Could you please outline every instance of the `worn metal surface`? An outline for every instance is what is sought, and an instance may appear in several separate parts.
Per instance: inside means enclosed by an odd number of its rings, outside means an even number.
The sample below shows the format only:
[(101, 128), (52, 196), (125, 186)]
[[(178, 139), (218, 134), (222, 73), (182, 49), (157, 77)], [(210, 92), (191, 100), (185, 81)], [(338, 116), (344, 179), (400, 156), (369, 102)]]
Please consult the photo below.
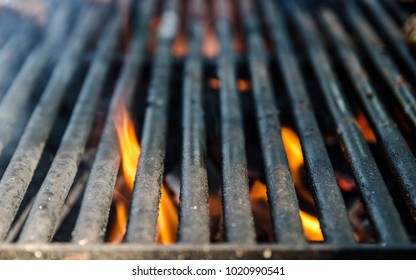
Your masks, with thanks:
[(290, 172), (281, 133), (281, 126), (279, 118), (280, 113), (277, 109), (270, 78), (268, 72), (266, 56), (263, 47), (259, 23), (254, 11), (253, 2), (244, 0), (240, 3), (243, 22), (245, 26), (249, 60), (251, 74), (253, 82), (255, 102), (259, 132), (263, 154), (265, 160), (264, 165), (267, 182), (267, 188), (268, 202), (270, 206), (274, 229), (275, 238), (279, 243), (286, 244), (303, 244), (305, 241), (299, 215), (299, 207), (296, 197), (294, 184)]
[[(349, 76), (357, 92), (359, 97), (364, 105), (374, 129), (379, 139), (390, 165), (398, 179), (398, 180), (414, 213), (416, 209), (416, 171), (416, 160), (397, 126), (388, 114), (382, 101), (370, 81), (371, 79), (359, 59), (357, 52), (354, 47), (345, 30), (338, 24), (337, 32), (331, 32), (331, 37), (338, 53)], [(346, 9), (349, 16), (357, 15), (356, 10)], [(412, 105), (410, 100), (402, 101), (410, 106)], [(367, 39), (372, 36), (366, 36)]]
[(208, 245), (173, 245), (169, 246), (136, 244), (108, 245), (92, 245), (80, 246), (68, 244), (50, 244), (46, 245), (34, 244), (26, 245), (0, 245), (0, 259), (55, 259), (78, 260), (103, 259), (115, 260), (118, 259), (131, 260), (162, 259), (167, 260), (196, 259), (229, 259), (233, 260), (243, 259), (247, 260), (254, 259), (276, 260), (283, 259), (299, 260), (314, 259), (407, 259), (415, 260), (416, 256), (416, 249), (415, 245), (409, 246), (383, 247), (371, 245), (351, 246), (345, 247), (341, 246), (320, 244), (308, 246), (280, 245), (232, 245), (228, 244)]
[[(337, 128), (337, 132), (349, 158), (351, 168), (356, 176), (362, 172), (369, 181), (364, 181), (356, 177), (357, 181), (370, 215), (375, 225), (379, 232), (380, 239), (384, 242), (399, 242), (407, 240), (406, 233), (400, 221), (400, 217), (397, 212), (379, 171), (375, 162), (361, 132), (358, 128), (351, 110), (338, 79), (334, 74), (335, 72), (327, 54), (319, 38), (319, 32), (313, 20), (305, 13), (300, 14), (300, 9), (294, 9), (295, 15), (298, 19), (300, 27), (304, 36), (304, 41), (308, 46), (308, 53), (328, 107)], [(333, 26), (337, 26), (332, 22), (327, 21), (326, 24)], [(374, 210), (371, 208), (378, 208)]]
[[(346, 156), (356, 180), (368, 213), (372, 220), (378, 232), (378, 236), (383, 243), (409, 243), (408, 238), (392, 199), (384, 182), (381, 174), (361, 131), (358, 126), (351, 111), (347, 100), (341, 91), (341, 87), (336, 76), (322, 45), (319, 43), (317, 31), (310, 28), (314, 24), (310, 19), (307, 32), (310, 35), (307, 42), (310, 46), (310, 56), (316, 72), (317, 72), (320, 85), (330, 112), (334, 120), (341, 143), (345, 150)], [(326, 28), (334, 34), (338, 32), (341, 27), (334, 14), (329, 9), (320, 14)]]
[(352, 233), (346, 213), (345, 206), (335, 178), (334, 172), (321, 135), (317, 121), (314, 115), (313, 108), (307, 93), (305, 84), (300, 71), (299, 65), (289, 38), (287, 29), (282, 12), (268, 0), (263, 0), (267, 26), (274, 43), (274, 51), (279, 63), (287, 89), (298, 134), (299, 135), (312, 188), (319, 214), (321, 226), (325, 239), (329, 242), (354, 243)]
[(4, 239), (8, 231), (29, 184), (39, 160), (62, 101), (71, 80), (80, 62), (84, 47), (91, 35), (92, 27), (99, 14), (97, 10), (88, 10), (83, 16), (72, 36), (69, 44), (62, 55), (42, 96), (30, 119), (13, 156), (0, 182), (0, 205), (2, 205), (0, 217), (0, 240)]
[(255, 238), (254, 223), (250, 205), (245, 143), (243, 128), (243, 123), (240, 100), (238, 94), (236, 86), (235, 55), (233, 48), (232, 39), (233, 33), (230, 21), (230, 14), (229, 3), (224, 0), (219, 0), (215, 2), (215, 10), (217, 14), (216, 26), (216, 30), (220, 47), (220, 56), (218, 60), (217, 73), (221, 82), (220, 95), (221, 127), (222, 163), (223, 187), (223, 204), (225, 235), (227, 242), (236, 243), (249, 244), (255, 242)]
[(151, 79), (143, 128), (143, 133), (141, 141), (141, 152), (134, 187), (127, 229), (126, 238), (126, 242), (152, 243), (156, 241), (157, 227), (157, 219), (159, 211), (159, 206), (164, 167), (165, 149), (167, 134), (168, 105), (170, 98), (169, 88), (171, 72), (171, 48), (176, 34), (179, 21), (179, 13), (180, 3), (176, 0), (170, 0), (165, 3), (161, 25), (158, 31), (158, 42)]
[(383, 7), (381, 3), (376, 0), (360, 0), (359, 3), (366, 8), (369, 12), (370, 18), (381, 28), (377, 29), (382, 33), (389, 44), (389, 48), (390, 48), (395, 52), (397, 56), (406, 67), (411, 74), (413, 78), (416, 78), (416, 61), (413, 56), (410, 50), (405, 41), (402, 33), (400, 29), (394, 22), (392, 18)]
[(203, 75), (203, 59), (200, 51), (202, 44), (204, 28), (203, 20), (204, 4), (204, 0), (193, 0), (190, 4), (189, 20), (188, 24), (187, 33), (190, 42), (189, 53), (185, 63), (183, 105), (183, 138), (182, 169), (180, 199), (180, 209), (179, 242), (199, 244), (209, 243), (210, 239), (210, 226), (208, 206), (208, 182), (206, 166), (206, 145), (205, 134), (204, 113), (202, 101)]
[(136, 87), (145, 53), (145, 48), (149, 32), (149, 21), (154, 11), (155, 5), (153, 0), (141, 1), (139, 8), (137, 21), (135, 21), (133, 38), (126, 55), (124, 59), (124, 64), (117, 82), (110, 106), (109, 111), (96, 156), (87, 185), (79, 216), (73, 234), (73, 242), (83, 245), (90, 243), (99, 243), (104, 241), (113, 194), (115, 184), (120, 163), (120, 157), (119, 144), (114, 123), (116, 114), (120, 107), (121, 102), (126, 103), (126, 106), (131, 106), (132, 98), (134, 91)]
[(2, 99), (6, 92), (9, 87), (15, 78), (21, 66), (26, 58), (28, 54), (35, 44), (38, 39), (37, 36), (40, 33), (35, 26), (23, 26), (14, 34), (0, 50), (0, 100)]
[[(356, 91), (348, 95), (354, 101), (361, 102), (377, 136), (376, 146), (385, 152), (386, 159), (376, 158), (380, 168), (389, 163), (394, 173), (390, 186), (401, 185), (414, 211), (415, 166), (412, 142), (408, 146), (402, 136), (411, 139), (412, 135), (401, 134), (382, 106), (382, 96), (377, 96), (368, 77), (349, 40), (326, 40), (316, 27), (310, 13), (282, 0), (291, 10), (286, 14), (271, 0), (214, 1), (192, 0), (189, 7), (181, 7), (179, 0), (153, 1), (132, 1), (134, 26), (123, 29), (125, 36), (118, 38), (121, 21), (110, 22), (113, 17), (97, 18), (91, 21), (110, 24), (106, 33), (94, 33), (89, 18), (84, 17), (75, 25), (77, 29), (68, 42), (42, 97), (31, 105), (36, 108), (0, 185), (0, 230), (4, 243), (0, 245), (0, 258), (11, 259), (259, 259), (416, 258), (416, 246), (408, 241), (415, 238), (407, 207), (401, 207), (400, 218), (392, 202), (392, 196), (401, 196), (400, 192), (390, 195), (352, 114), (344, 90), (336, 78), (352, 83)], [(119, 172), (120, 154), (114, 123), (124, 105), (131, 111), (140, 107), (133, 103), (136, 97), (146, 96), (143, 91), (151, 81), (141, 142), (142, 150), (128, 223), (126, 244), (110, 245), (104, 243), (113, 196)], [(24, 122), (17, 119), (29, 103), (34, 86), (44, 71), (53, 64), (55, 51), (65, 34), (69, 14), (59, 10), (63, 18), (46, 32), (44, 40), (29, 56), (0, 106), (7, 128), (0, 127), (0, 140), (8, 150), (17, 137), (3, 134)], [(291, 126), (293, 121), (299, 136), (306, 169), (305, 188), (312, 191), (324, 241), (306, 243), (300, 218), (298, 202), (291, 174), (282, 141), (281, 125)], [(179, 215), (178, 245), (156, 245), (157, 222), (163, 173), (178, 169), (180, 162), (182, 169)], [(349, 203), (360, 199), (353, 191), (342, 197), (328, 153), (335, 148), (339, 153), (330, 158), (348, 170), (348, 159), (366, 207), (363, 224), (370, 220), (368, 239), (375, 237), (374, 244), (356, 244), (346, 213), (343, 198)], [(102, 87), (114, 81), (105, 81), (109, 68), (118, 73), (118, 61), (111, 63), (111, 54), (119, 43), (128, 44), (119, 76), (109, 105), (105, 99), (100, 105), (107, 106), (108, 111), (102, 135), (90, 133), (96, 105)], [(208, 187), (221, 185), (221, 176), (208, 186), (206, 160), (214, 160), (219, 164), (222, 155), (224, 220), (213, 221), (220, 229), (211, 236), (208, 202)], [(268, 204), (262, 203), (262, 211), (271, 211), (271, 224), (264, 225), (268, 240), (277, 242), (256, 244), (256, 238), (263, 242), (262, 229), (254, 228), (253, 215), (268, 215), (251, 206), (248, 178), (262, 179), (263, 171), (266, 176)], [(67, 105), (73, 117), (57, 113), (71, 80), (78, 77), (76, 71), (86, 52), (86, 44), (92, 37), (108, 44), (87, 45), (93, 59), (77, 101)], [(203, 22), (204, 10), (211, 11), (213, 7), (217, 16), (215, 22), (220, 54), (216, 59), (207, 59), (201, 51), (206, 30)], [(183, 141), (177, 149), (177, 166), (164, 170), (166, 143), (170, 128)], [(181, 19), (188, 23), (186, 37), (187, 56), (173, 58), (179, 23)], [(83, 170), (78, 163), (86, 154), (85, 147), (88, 136), (100, 137), (97, 152), (95, 138), (88, 150), (95, 159), (93, 166)], [(205, 123), (204, 112), (212, 104), (219, 110), (218, 131), (206, 131), (214, 126)], [(69, 121), (65, 135), (44, 148), (48, 137), (56, 132), (52, 125), (63, 120)], [(311, 98), (322, 93), (330, 111), (328, 115), (312, 109)], [(272, 86), (275, 73), (281, 75), (287, 90), (287, 100)], [(206, 155), (206, 132), (213, 133), (219, 149)], [(343, 27), (335, 20), (325, 25), (329, 34), (340, 36)], [(47, 244), (55, 232), (65, 231), (65, 238), (71, 243)], [(35, 169), (41, 156), (50, 157), (41, 180), (37, 178), (43, 171)], [(233, 38), (241, 31), (245, 33), (239, 55), (234, 48)], [(331, 123), (336, 124), (346, 160), (333, 137)], [(254, 96), (241, 96), (235, 83), (240, 79), (247, 79), (248, 90), (240, 93)], [(177, 107), (182, 109), (182, 122), (166, 120)], [(168, 96), (182, 88), (182, 107)], [(25, 194), (30, 181), (41, 188), (37, 195)], [(348, 73), (345, 77), (335, 76), (343, 70), (332, 67), (338, 55), (340, 66)], [(215, 76), (213, 69), (218, 69), (218, 88), (205, 83)], [(246, 152), (254, 163), (264, 165), (247, 169)], [(174, 69), (184, 68), (185, 75), (176, 80)], [(159, 13), (155, 3), (163, 3), (161, 22), (158, 29)], [(213, 87), (206, 93), (215, 95), (215, 103), (203, 94), (206, 87)], [(335, 54), (330, 54), (325, 43), (334, 44)], [(321, 92), (307, 92), (309, 82)], [(263, 156), (249, 154), (254, 150), (262, 149)], [(86, 186), (81, 208), (78, 199)], [(16, 218), (16, 211), (25, 195), (25, 200)], [(84, 171), (86, 176), (79, 180), (73, 178)], [(71, 222), (62, 222), (71, 211)], [(211, 238), (225, 243), (209, 244)], [(10, 234), (6, 236), (11, 221), (14, 225)], [(344, 15), (344, 10), (337, 10), (340, 20)], [(253, 132), (256, 139), (243, 138)], [(319, 125), (327, 132), (324, 140)], [(229, 9), (230, 2), (236, 5), (236, 10)], [(147, 77), (142, 69), (152, 69)], [(251, 127), (257, 127), (259, 131), (245, 131)], [(120, 16), (130, 9), (122, 7)], [(10, 119), (2, 110), (11, 111)], [(76, 223), (72, 238), (68, 235)], [(400, 221), (408, 223), (405, 231)], [(277, 62), (278, 70), (269, 64)], [(325, 119), (314, 117), (322, 113)], [(253, 100), (252, 104), (240, 103)], [(288, 108), (281, 112), (276, 108)]]
[(26, 111), (31, 101), (36, 84), (40, 82), (40, 80), (48, 65), (54, 60), (54, 56), (58, 49), (59, 43), (63, 42), (66, 35), (66, 31), (68, 27), (69, 12), (63, 4), (56, 12), (55, 16), (51, 19), (51, 23), (45, 32), (44, 41), (30, 53), (24, 64), (7, 91), (0, 104), (0, 123), (2, 123), (0, 130), (0, 156), (11, 152), (16, 144), (25, 127), (25, 123), (29, 117)]
[(121, 26), (121, 19), (118, 14), (114, 19), (109, 21), (108, 28), (105, 29), (102, 41), (99, 42), (99, 46), (95, 57), (82, 88), (67, 128), (63, 137), (61, 143), (46, 177), (36, 197), (34, 204), (19, 238), (19, 242), (25, 243), (34, 242), (46, 242), (50, 241), (58, 220), (67, 195), (76, 175), (81, 156), (84, 152), (85, 147), (94, 120), (98, 99), (103, 90), (113, 57), (115, 53), (119, 40), (118, 36)]
[[(385, 80), (401, 106), (406, 115), (413, 125), (413, 129), (416, 129), (416, 93), (412, 85), (408, 82), (400, 69), (389, 53), (389, 52), (381, 38), (377, 34), (375, 30), (366, 19), (364, 15), (354, 2), (347, 2), (345, 6), (348, 19), (365, 50), (371, 59), (377, 70)], [(413, 56), (411, 59), (414, 60)]]

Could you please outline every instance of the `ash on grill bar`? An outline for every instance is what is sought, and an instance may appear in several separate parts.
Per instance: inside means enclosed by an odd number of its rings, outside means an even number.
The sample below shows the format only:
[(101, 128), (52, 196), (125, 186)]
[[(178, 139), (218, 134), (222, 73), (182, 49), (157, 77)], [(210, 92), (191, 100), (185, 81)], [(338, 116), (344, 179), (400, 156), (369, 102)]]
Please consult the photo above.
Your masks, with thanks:
[(416, 2), (388, 0), (296, 0), (139, 0), (77, 0), (71, 1), (45, 0), (0, 2), (0, 259), (287, 259), (416, 258), (416, 51), (414, 47)]

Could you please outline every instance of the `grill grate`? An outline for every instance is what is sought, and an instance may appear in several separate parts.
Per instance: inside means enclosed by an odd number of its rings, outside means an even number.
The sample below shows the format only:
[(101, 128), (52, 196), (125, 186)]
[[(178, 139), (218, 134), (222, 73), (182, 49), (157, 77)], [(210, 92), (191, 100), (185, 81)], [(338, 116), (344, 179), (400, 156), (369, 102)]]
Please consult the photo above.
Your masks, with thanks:
[[(0, 72), (0, 218), (0, 258), (138, 258), (356, 258), (411, 257), (415, 255), (416, 225), (413, 217), (416, 207), (416, 171), (415, 148), (416, 130), (415, 57), (400, 34), (397, 22), (403, 24), (406, 14), (394, 0), (324, 1), (318, 5), (312, 1), (142, 0), (123, 7), (120, 0), (109, 4), (62, 3), (55, 7), (48, 26), (19, 24), (16, 35), (6, 29), (0, 31), (0, 61), (4, 66)], [(120, 147), (115, 125), (121, 121), (123, 105), (136, 118), (141, 150), (132, 193), (124, 244), (108, 245), (109, 232), (114, 225), (114, 194), (123, 182)], [(178, 241), (170, 246), (157, 244), (161, 195), (178, 200)], [(263, 179), (267, 184), (267, 210), (259, 215), (271, 217), (270, 240), (261, 240), (258, 231), (259, 219), (254, 210), (252, 197), (253, 181)], [(305, 178), (296, 179), (284, 141), (283, 128), (290, 126), (297, 132), (304, 158)], [(308, 242), (300, 214), (305, 209), (318, 218), (324, 241)], [(372, 241), (360, 240), (350, 210), (354, 201), (362, 201), (365, 227)], [(217, 221), (219, 241), (213, 236), (212, 199), (214, 191), (221, 191), (222, 220)], [(356, 118), (356, 111), (362, 111), (376, 137), (373, 143), (366, 138)], [(357, 191), (342, 191), (337, 173), (340, 165), (344, 167)], [(170, 186), (167, 194), (162, 193), (162, 186), (175, 168), (180, 170), (180, 187)], [(220, 53), (210, 58), (203, 50), (213, 29)], [(173, 52), (181, 36), (186, 40), (186, 56)], [(304, 191), (312, 193), (311, 203), (305, 202), (299, 186), (299, 179), (307, 185)], [(245, 79), (250, 86), (245, 92), (237, 84), (238, 79)], [(206, 86), (214, 78), (219, 86), (208, 91)], [(59, 232), (66, 232), (67, 238), (59, 242)], [(210, 168), (223, 170), (214, 177)]]

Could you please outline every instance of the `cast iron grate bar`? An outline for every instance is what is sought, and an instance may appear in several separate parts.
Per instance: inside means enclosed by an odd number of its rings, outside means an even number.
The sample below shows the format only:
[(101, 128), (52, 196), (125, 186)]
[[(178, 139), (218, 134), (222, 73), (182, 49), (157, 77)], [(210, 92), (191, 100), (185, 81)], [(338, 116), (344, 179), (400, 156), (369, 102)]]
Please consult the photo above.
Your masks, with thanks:
[[(414, 225), (408, 208), (392, 203), (395, 196), (406, 199), (412, 212), (416, 212), (416, 164), (413, 143), (407, 144), (404, 137), (413, 137), (409, 131), (401, 133), (387, 111), (373, 81), (349, 35), (355, 35), (379, 75), (390, 85), (402, 117), (407, 116), (416, 128), (416, 106), (413, 87), (402, 79), (403, 63), (397, 63), (382, 47), (383, 43), (361, 12), (361, 8), (350, 2), (335, 4), (315, 15), (290, 1), (254, 0), (218, 0), (208, 3), (202, 0), (131, 0), (126, 9), (111, 5), (60, 4), (41, 37), (34, 33), (27, 46), (17, 44), (19, 34), (6, 35), (0, 52), (20, 48), (23, 55), (6, 59), (21, 59), (20, 64), (4, 70), (9, 77), (0, 77), (0, 87), (6, 89), (0, 105), (0, 164), (7, 168), (0, 182), (0, 241), (17, 243), (0, 245), (0, 256), (7, 255), (10, 248), (26, 258), (64, 256), (88, 252), (84, 256), (128, 256), (178, 257), (177, 253), (184, 252), (181, 256), (234, 257), (323, 256), (354, 255), (361, 250), (367, 253), (414, 253)], [(116, 131), (122, 114), (140, 107), (133, 104), (136, 96), (144, 96), (149, 81), (139, 161), (127, 223), (115, 241), (107, 230), (118, 230), (116, 222), (109, 221), (112, 203), (116, 204), (115, 187), (124, 183), (118, 167), (121, 162), (120, 145)], [(182, 175), (178, 206), (179, 212), (178, 245), (156, 246), (160, 197), (164, 173), (174, 174), (180, 164)], [(218, 183), (208, 184), (207, 163), (211, 159), (222, 168), (223, 221), (210, 219), (208, 190)], [(293, 122), (299, 137), (306, 175), (291, 173), (282, 139), (282, 128)], [(321, 242), (306, 242), (304, 231), (309, 238), (297, 197), (293, 176), (300, 176), (317, 211), (312, 218)], [(349, 107), (349, 101), (363, 108), (377, 139), (372, 145), (385, 153), (383, 159), (372, 153)], [(214, 7), (216, 35), (220, 50), (216, 59), (208, 59), (202, 50), (209, 35), (205, 11)], [(221, 153), (207, 153), (207, 131), (216, 125), (207, 124), (203, 114), (212, 103), (219, 111), (219, 130), (213, 133)], [(100, 104), (107, 106), (104, 86), (116, 82), (101, 135), (96, 135), (92, 128)], [(264, 174), (266, 183), (268, 204), (262, 199), (262, 209), (256, 209), (255, 199), (252, 206), (248, 177), (261, 181)], [(51, 153), (46, 142), (56, 133), (54, 125), (70, 117), (65, 133), (51, 149), (54, 156), (41, 171), (39, 163)], [(315, 117), (321, 113), (313, 108), (307, 88), (310, 83), (317, 87), (327, 105), (316, 109), (329, 108), (327, 120)], [(183, 58), (174, 51), (181, 17), (185, 17), (187, 53)], [(171, 111), (177, 109), (176, 99), (169, 97), (182, 89), (182, 122), (168, 121)], [(254, 102), (242, 110), (241, 103), (252, 99), (239, 95), (237, 72), (247, 80), (247, 94), (252, 94)], [(217, 86), (207, 85), (215, 97), (205, 97), (204, 84), (211, 68), (216, 68), (219, 81)], [(287, 96), (283, 98), (272, 86), (275, 62)], [(270, 223), (264, 228), (255, 227), (256, 211), (270, 211)], [(375, 244), (361, 244), (362, 238), (352, 215), (359, 215), (368, 239), (376, 238)], [(80, 6), (85, 8), (66, 41), (71, 14)], [(117, 57), (118, 46), (125, 39), (130, 40), (119, 72)], [(90, 49), (93, 55), (87, 74), (74, 81)], [(132, 34), (122, 25), (129, 8), (134, 8)], [(351, 170), (355, 180), (345, 179), (353, 185), (351, 190), (343, 187), (337, 174), (349, 176)], [(350, 202), (364, 203), (366, 213), (354, 214)], [(385, 13), (379, 3), (361, 0), (363, 6), (378, 7), (374, 13)], [(258, 127), (255, 139), (245, 138), (244, 131), (251, 127)], [(175, 166), (171, 167), (171, 148), (181, 150)], [(83, 82), (80, 92), (68, 92), (71, 82)], [(386, 166), (393, 172), (391, 182), (380, 175)], [(178, 134), (183, 148), (176, 147), (175, 139), (170, 139), (170, 130)], [(105, 238), (113, 242), (123, 242), (124, 229), (126, 245), (105, 246)], [(71, 117), (59, 109), (64, 105), (74, 107)], [(339, 21), (345, 18), (352, 27), (348, 34)], [(42, 79), (49, 76), (49, 70), (53, 70), (45, 89), (41, 93)], [(252, 162), (263, 164), (252, 169), (247, 167), (247, 154)], [(184, 73), (177, 82), (174, 70), (184, 67)], [(100, 136), (97, 150), (87, 140)], [(261, 245), (263, 230), (267, 231), (266, 239), (276, 241)], [(234, 50), (234, 39), (243, 46), (241, 54)], [(52, 241), (71, 240), (72, 244), (46, 244)], [(245, 32), (243, 38), (237, 37), (239, 22)], [(342, 81), (354, 88), (348, 96)], [(79, 97), (66, 104), (66, 94)], [(220, 228), (212, 237), (212, 221)], [(210, 240), (223, 239), (225, 244), (210, 244)], [(111, 80), (111, 70), (119, 74), (116, 81)], [(176, 186), (167, 181), (172, 192), (177, 193)], [(260, 148), (263, 156), (249, 154)], [(334, 123), (340, 142), (334, 140)], [(91, 159), (85, 168), (79, 163)], [(62, 54), (58, 54), (60, 46), (66, 46)], [(281, 10), (281, 3), (285, 3), (286, 13)], [(30, 194), (40, 188), (33, 199)], [(395, 5), (383, 0), (384, 6)], [(341, 65), (335, 72), (335, 61)], [(161, 19), (160, 29), (154, 26)], [(146, 47), (155, 47), (155, 54)], [(331, 45), (335, 55), (328, 53)], [(141, 72), (150, 68), (149, 75)], [(317, 16), (319, 27), (312, 16)], [(157, 4), (164, 5), (160, 12)], [(309, 77), (303, 70), (312, 72)]]
[(16, 34), (14, 34), (0, 50), (0, 100), (2, 99), (6, 92), (9, 87), (15, 78), (20, 68), (26, 57), (35, 44), (37, 40), (37, 36), (40, 32), (36, 26), (31, 25), (27, 26), (20, 27)]
[(280, 10), (268, 0), (263, 0), (264, 6), (263, 5), (266, 23), (274, 44), (275, 55), (277, 55), (280, 69), (281, 68), (289, 97), (295, 122), (300, 139), (311, 184), (317, 206), (319, 211), (321, 226), (325, 237), (328, 242), (340, 242), (348, 244), (353, 243), (352, 230), (347, 217), (345, 207), (339, 188), (335, 179), (334, 172), (322, 138), (318, 124), (314, 114), (313, 108), (306, 91), (306, 87), (300, 71), (299, 65), (296, 60), (293, 48), (290, 43), (287, 28)]
[[(368, 75), (365, 71), (363, 66), (360, 62), (356, 51), (351, 41), (343, 28), (339, 28), (336, 33), (331, 31), (331, 38), (332, 38), (338, 54), (342, 59), (344, 67), (354, 85), (359, 97), (363, 103), (386, 155), (390, 163), (411, 206), (413, 212), (416, 212), (416, 171), (416, 161), (407, 144), (396, 125), (387, 113), (376, 91), (371, 83)], [(351, 12), (348, 8), (346, 13), (350, 14)]]
[[(394, 206), (393, 202), (376, 163), (366, 142), (355, 120), (351, 118), (351, 114), (348, 108), (336, 118), (338, 122), (337, 129), (349, 163), (357, 183), (368, 212), (378, 232), (378, 236), (381, 242), (390, 244), (399, 243), (408, 243), (409, 241), (406, 232), (401, 223), (400, 218)], [(332, 32), (332, 34), (336, 34), (341, 27), (338, 21), (332, 11), (326, 10), (320, 14), (324, 26)], [(331, 111), (340, 106), (336, 102), (330, 106)], [(344, 107), (347, 108), (345, 103)]]
[(409, 72), (412, 76), (412, 78), (416, 79), (416, 62), (409, 48), (403, 39), (403, 34), (394, 22), (390, 15), (389, 15), (378, 1), (374, 0), (360, 0), (360, 3), (366, 7), (370, 12), (371, 17), (377, 25), (382, 33), (385, 37), (393, 51), (395, 51), (397, 55), (400, 59), (403, 64), (407, 67)]
[(158, 44), (155, 56), (154, 65), (148, 97), (141, 142), (141, 152), (134, 187), (126, 235), (126, 242), (151, 243), (155, 242), (157, 233), (157, 221), (159, 209), (160, 196), (163, 178), (165, 152), (168, 110), (169, 97), (170, 97), (169, 87), (171, 74), (171, 49), (177, 30), (179, 18), (179, 0), (170, 0), (165, 3), (164, 10), (162, 14), (162, 20), (160, 29), (158, 31)]
[(243, 129), (243, 123), (239, 97), (236, 86), (235, 55), (232, 42), (233, 33), (230, 18), (229, 2), (222, 0), (217, 0), (215, 3), (215, 9), (217, 17), (216, 22), (216, 29), (220, 48), (220, 52), (217, 69), (221, 84), (220, 93), (221, 129), (222, 163), (223, 187), (223, 205), (224, 217), (225, 237), (228, 242), (249, 244), (255, 242), (254, 222), (249, 197), (249, 188), (247, 175), (247, 168), (245, 144)]
[(204, 31), (203, 16), (203, 12), (205, 9), (204, 0), (192, 0), (189, 6), (190, 10), (187, 31), (187, 37), (189, 41), (189, 53), (186, 59), (185, 64), (183, 99), (183, 137), (182, 172), (180, 198), (180, 212), (179, 241), (185, 243), (193, 243), (198, 244), (209, 243), (210, 239), (210, 225), (208, 209), (208, 184), (206, 164), (206, 148), (205, 133), (204, 114), (202, 100), (203, 70), (203, 62), (201, 51)]
[(99, 15), (98, 10), (89, 9), (82, 17), (70, 39), (70, 43), (61, 57), (43, 94), (29, 121), (13, 156), (0, 182), (0, 204), (2, 207), (0, 214), (0, 239), (4, 240), (15, 216), (32, 177), (39, 160), (55, 119), (58, 113), (59, 107), (63, 99), (72, 77), (79, 65), (83, 52), (85, 46), (91, 36), (92, 28)]
[(408, 118), (411, 122), (415, 131), (416, 129), (416, 93), (411, 84), (407, 82), (400, 69), (387, 52), (384, 42), (378, 37), (375, 31), (368, 22), (360, 10), (353, 1), (345, 4), (346, 8), (346, 14), (348, 19), (359, 39), (376, 68), (387, 83), (396, 97)]
[(79, 216), (73, 232), (73, 242), (83, 245), (90, 243), (100, 243), (104, 241), (113, 195), (114, 187), (116, 182), (120, 161), (119, 143), (117, 137), (114, 121), (117, 113), (121, 105), (125, 102), (127, 106), (131, 106), (132, 97), (138, 81), (145, 54), (145, 49), (150, 28), (149, 23), (155, 9), (155, 1), (151, 0), (145, 0), (137, 7), (133, 37), (127, 53), (124, 58), (124, 64), (119, 77), (114, 91), (104, 129), (101, 137), (96, 156), (87, 185)]
[[(368, 212), (378, 232), (381, 242), (386, 243), (393, 243), (408, 242), (406, 232), (400, 221), (400, 217), (395, 208), (386, 186), (362, 134), (355, 121), (347, 100), (343, 93), (338, 79), (334, 74), (334, 69), (320, 39), (318, 30), (312, 18), (294, 6), (293, 11), (305, 44), (308, 45), (307, 52), (313, 68), (315, 72), (324, 97), (335, 124), (341, 143), (345, 149), (346, 156), (353, 172)], [(337, 26), (327, 21), (328, 26), (332, 27)]]
[(399, 23), (400, 24), (404, 24), (408, 17), (408, 13), (402, 9), (398, 3), (398, 1), (392, 0), (381, 0), (385, 7), (396, 19)]
[[(17, 142), (25, 127), (25, 123), (29, 117), (25, 112), (29, 106), (37, 84), (47, 70), (47, 67), (52, 63), (60, 45), (64, 41), (69, 20), (69, 9), (63, 4), (58, 8), (45, 32), (43, 42), (36, 48), (30, 54), (5, 95), (0, 104), (0, 123), (2, 124), (0, 128), (0, 158), (4, 161), (8, 154), (11, 153)], [(2, 162), (0, 176), (3, 175), (5, 167)]]
[(112, 60), (112, 56), (115, 52), (118, 44), (118, 36), (121, 23), (120, 16), (117, 15), (114, 19), (109, 21), (108, 27), (104, 30), (104, 34), (97, 51), (96, 55), (88, 73), (61, 143), (46, 177), (42, 184), (30, 213), (19, 237), (19, 242), (25, 243), (36, 242), (46, 242), (50, 241), (57, 223), (66, 198), (76, 175), (81, 157), (85, 150), (85, 146), (93, 123), (98, 100), (105, 84), (105, 79), (109, 71)]
[(268, 76), (267, 61), (263, 47), (259, 24), (252, 1), (243, 1), (240, 3), (242, 17), (246, 32), (250, 70), (253, 82), (255, 102), (259, 132), (263, 154), (267, 185), (268, 202), (270, 206), (273, 222), (275, 239), (280, 243), (285, 244), (300, 244), (305, 243), (305, 240), (299, 214), (299, 208), (294, 185), (286, 156), (281, 133), (281, 126), (279, 118), (279, 112), (275, 105), (275, 101), (269, 75)]

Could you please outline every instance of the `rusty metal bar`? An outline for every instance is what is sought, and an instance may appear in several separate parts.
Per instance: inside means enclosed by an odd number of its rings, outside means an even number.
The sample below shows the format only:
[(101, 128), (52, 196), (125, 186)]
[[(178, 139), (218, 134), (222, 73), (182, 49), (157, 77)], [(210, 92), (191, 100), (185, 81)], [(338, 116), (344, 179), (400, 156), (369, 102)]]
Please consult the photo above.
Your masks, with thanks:
[(208, 208), (208, 184), (206, 164), (206, 149), (204, 115), (202, 100), (203, 70), (203, 61), (201, 51), (204, 30), (203, 15), (205, 5), (203, 0), (193, 0), (190, 4), (189, 20), (187, 30), (189, 41), (189, 50), (185, 65), (183, 99), (183, 143), (181, 188), (180, 195), (180, 211), (179, 242), (199, 244), (209, 243), (210, 237), (210, 226)]
[(73, 242), (83, 245), (90, 243), (98, 243), (103, 242), (105, 236), (112, 200), (114, 188), (120, 164), (120, 153), (116, 130), (114, 126), (114, 119), (121, 102), (125, 102), (129, 107), (140, 76), (140, 71), (145, 55), (146, 48), (150, 31), (150, 20), (154, 13), (155, 7), (155, 0), (146, 0), (141, 2), (138, 8), (136, 21), (134, 25), (134, 34), (128, 50), (123, 60), (124, 64), (117, 82), (111, 102), (103, 133), (100, 142), (85, 192), (78, 219), (77, 220), (73, 234)]

